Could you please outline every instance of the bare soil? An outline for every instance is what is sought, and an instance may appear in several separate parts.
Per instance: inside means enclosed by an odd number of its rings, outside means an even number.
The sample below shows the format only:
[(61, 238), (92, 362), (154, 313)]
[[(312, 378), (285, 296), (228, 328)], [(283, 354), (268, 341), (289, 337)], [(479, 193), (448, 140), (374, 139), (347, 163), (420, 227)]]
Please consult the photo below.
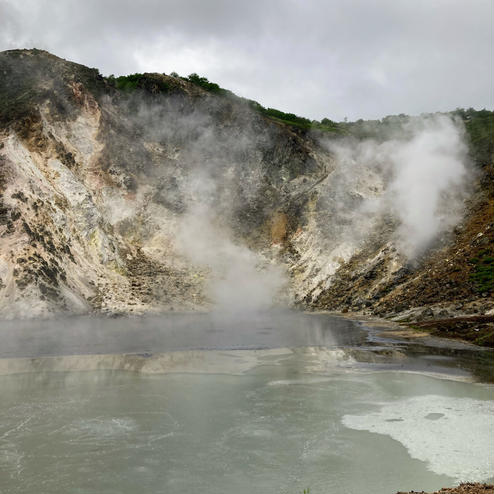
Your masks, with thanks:
[[(432, 494), (494, 494), (494, 487), (492, 484), (470, 483), (463, 483), (456, 487), (452, 488), (444, 488)], [(423, 491), (410, 491), (409, 493), (401, 492), (396, 493), (398, 494), (428, 494)]]

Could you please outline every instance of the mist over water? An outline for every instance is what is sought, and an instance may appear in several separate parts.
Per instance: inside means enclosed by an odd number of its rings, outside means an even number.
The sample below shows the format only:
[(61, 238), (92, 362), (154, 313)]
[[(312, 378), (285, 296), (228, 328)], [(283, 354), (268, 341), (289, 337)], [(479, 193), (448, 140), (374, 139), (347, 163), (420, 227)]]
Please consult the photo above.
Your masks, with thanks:
[[(408, 356), (400, 345), (383, 346), (382, 340), (374, 341), (362, 325), (348, 319), (290, 311), (253, 311), (245, 312), (216, 311), (206, 314), (168, 314), (164, 317), (78, 318), (3, 322), (0, 326), (0, 392), (0, 491), (27, 494), (63, 494), (80, 490), (88, 494), (134, 493), (138, 490), (153, 492), (249, 494), (254, 490), (298, 494), (309, 487), (311, 491), (379, 494), (398, 489), (436, 489), (460, 480), (488, 480), (493, 474), (491, 457), (486, 457), (486, 440), (494, 432), (492, 387), (464, 382), (470, 375), (459, 368), (451, 355), (434, 360), (434, 355)], [(466, 435), (472, 443), (465, 456), (460, 449)], [(449, 432), (449, 422), (457, 427), (446, 444), (441, 437)], [(427, 449), (420, 439), (420, 430), (428, 430)]]
[(281, 310), (259, 311), (226, 311), (217, 310), (207, 313), (170, 313), (161, 316), (147, 317), (125, 317), (117, 318), (86, 316), (39, 320), (11, 321), (2, 321), (0, 325), (0, 338), (2, 342), (0, 358), (34, 357), (105, 354), (148, 354), (194, 350), (240, 350), (307, 347), (312, 346), (333, 348), (339, 345), (357, 344), (365, 339), (364, 333), (350, 320), (329, 317), (324, 314), (307, 314), (297, 311)]

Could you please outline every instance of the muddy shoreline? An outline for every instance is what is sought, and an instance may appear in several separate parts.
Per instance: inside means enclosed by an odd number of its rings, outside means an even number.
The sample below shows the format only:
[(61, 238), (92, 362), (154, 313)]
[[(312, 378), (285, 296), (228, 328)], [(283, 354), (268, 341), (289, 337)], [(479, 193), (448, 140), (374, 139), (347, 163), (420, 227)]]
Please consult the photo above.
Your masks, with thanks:
[(412, 328), (399, 322), (382, 319), (372, 316), (366, 316), (356, 313), (345, 313), (337, 315), (360, 322), (362, 326), (368, 329), (371, 341), (380, 342), (406, 346), (406, 354), (411, 355), (429, 355), (455, 359), (457, 367), (469, 370), (477, 382), (494, 383), (494, 349), (489, 346), (480, 346), (456, 337), (447, 337), (443, 334), (420, 329)]
[(437, 319), (411, 323), (380, 318), (376, 316), (364, 315), (362, 313), (346, 312), (326, 312), (329, 314), (359, 321), (372, 328), (378, 328), (382, 329), (381, 337), (392, 338), (396, 337), (411, 340), (422, 340), (425, 344), (433, 346), (441, 346), (453, 348), (468, 348), (480, 350), (492, 348), (494, 342), (485, 341), (486, 344), (479, 344), (468, 337), (467, 331), (454, 331), (454, 326), (484, 326), (484, 330), (474, 331), (474, 333), (479, 333), (484, 334), (486, 330), (485, 326), (490, 325), (494, 325), (494, 316), (490, 315), (482, 316), (462, 316), (453, 318)]

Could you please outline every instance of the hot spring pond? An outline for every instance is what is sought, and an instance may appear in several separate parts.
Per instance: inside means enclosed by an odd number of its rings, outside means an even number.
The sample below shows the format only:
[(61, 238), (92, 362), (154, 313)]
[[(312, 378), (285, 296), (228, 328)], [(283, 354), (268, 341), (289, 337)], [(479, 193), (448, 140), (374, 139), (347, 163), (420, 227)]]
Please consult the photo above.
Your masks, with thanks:
[[(78, 320), (59, 328), (45, 323), (25, 325), (12, 337), (12, 327), (3, 324), (0, 333), (5, 343), (0, 351), (0, 477), (0, 493), (44, 494), (199, 493), (205, 494), (300, 493), (310, 487), (310, 493), (382, 494), (405, 490), (433, 490), (465, 480), (491, 480), (494, 475), (494, 400), (492, 385), (469, 382), (469, 372), (460, 367), (457, 354), (419, 350), (399, 341), (382, 342), (357, 323), (323, 315), (293, 316), (289, 324), (285, 316), (253, 319), (238, 321), (238, 331), (229, 331), (233, 321), (188, 316), (162, 319), (104, 320)], [(53, 342), (51, 351), (35, 342)]]

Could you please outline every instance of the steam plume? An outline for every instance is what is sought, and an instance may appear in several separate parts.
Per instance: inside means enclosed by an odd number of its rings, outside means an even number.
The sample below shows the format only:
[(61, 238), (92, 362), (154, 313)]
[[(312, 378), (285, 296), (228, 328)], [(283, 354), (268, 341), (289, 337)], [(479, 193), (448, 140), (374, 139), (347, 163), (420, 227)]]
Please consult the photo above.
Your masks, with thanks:
[[(335, 176), (347, 184), (365, 181), (364, 186), (357, 187), (363, 199), (352, 205), (348, 199), (337, 207), (345, 210), (349, 232), (359, 230), (360, 236), (365, 237), (378, 217), (392, 215), (399, 223), (394, 235), (394, 240), (401, 253), (409, 259), (413, 259), (423, 253), (441, 234), (445, 233), (461, 219), (468, 185), (468, 172), (467, 147), (464, 141), (464, 130), (461, 122), (449, 116), (442, 115), (413, 119), (402, 126), (393, 138), (380, 143), (375, 140), (335, 142), (326, 142), (326, 146), (336, 155), (337, 167)], [(361, 224), (362, 216), (367, 218), (366, 226)]]

